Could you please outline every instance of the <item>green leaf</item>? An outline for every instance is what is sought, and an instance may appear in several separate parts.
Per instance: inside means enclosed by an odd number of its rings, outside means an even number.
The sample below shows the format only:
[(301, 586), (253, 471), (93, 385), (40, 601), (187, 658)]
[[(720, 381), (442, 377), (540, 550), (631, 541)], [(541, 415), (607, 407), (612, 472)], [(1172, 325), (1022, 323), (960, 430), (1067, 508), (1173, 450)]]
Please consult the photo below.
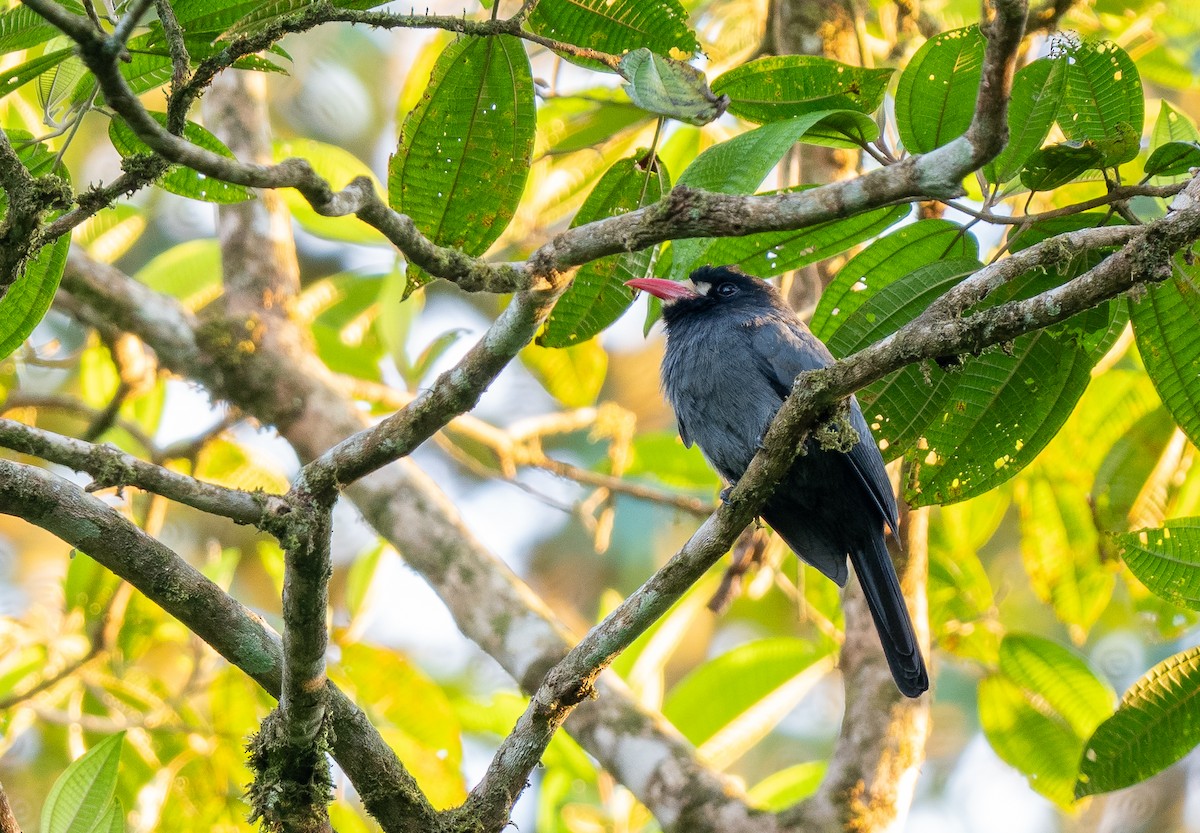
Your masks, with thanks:
[[(271, 0), (267, 3), (260, 0), (177, 0), (173, 4), (178, 22), (190, 37), (204, 37), (210, 40), (226, 40), (238, 35), (259, 31), (288, 16), (312, 8), (313, 0)], [(368, 9), (383, 5), (379, 0), (335, 0), (328, 4), (334, 8), (357, 9)]]
[[(411, 217), (420, 230), (438, 244), (458, 248), (471, 255), (480, 255), (499, 237), (515, 213), (527, 179), (536, 130), (532, 78), (528, 59), (521, 41), (510, 35), (491, 37), (464, 37), (450, 44), (438, 58), (425, 94), (403, 124), (399, 147), (390, 164), (388, 189), (390, 206)], [(411, 264), (408, 272), (409, 290), (428, 282), (430, 278)]]
[(1032, 788), (1064, 807), (1071, 805), (1078, 762), (1086, 739), (1109, 713), (1114, 696), (1077, 654), (1046, 639), (1030, 635), (1008, 634), (1001, 643), (999, 672), (979, 683), (979, 719), (987, 739), (1000, 757), (1026, 775)]
[(219, 243), (216, 239), (197, 239), (180, 244), (158, 255), (134, 274), (134, 278), (152, 289), (174, 297), (185, 307), (194, 312), (219, 297), (222, 293), (221, 274), (221, 253)]
[(50, 70), (74, 55), (74, 50), (70, 47), (51, 51), (8, 69), (0, 70), (0, 96), (5, 96)]
[(1066, 59), (1041, 58), (1018, 70), (1015, 76), (1008, 113), (1009, 140), (1002, 152), (983, 169), (988, 181), (995, 184), (1005, 183), (1017, 174), (1031, 155), (1041, 147), (1054, 123), (1065, 89), (1067, 74)]
[(1123, 559), (1135, 576), (1155, 594), (1177, 605), (1200, 610), (1200, 517), (1170, 520), (1161, 527), (1141, 530), (1116, 536)]
[(260, 450), (247, 446), (242, 446), (223, 439), (217, 439), (206, 444), (201, 451), (196, 463), (196, 477), (226, 487), (248, 491), (259, 490), (274, 494), (284, 494), (288, 488), (288, 480), (275, 461)]
[[(243, 186), (211, 178), (183, 165), (174, 165), (158, 181), (159, 186), (168, 191), (185, 197), (222, 204), (237, 203), (250, 198), (250, 192)], [(110, 121), (109, 135), (114, 147), (123, 158), (153, 152), (122, 119), (115, 118)], [(195, 145), (229, 159), (234, 159), (233, 153), (209, 131), (194, 122), (187, 122), (182, 133), (183, 138)], [(151, 112), (151, 116), (161, 125), (166, 127), (167, 117), (165, 113)]]
[[(27, 6), (17, 4), (0, 14), (0, 55), (33, 47), (47, 42), (61, 34), (57, 28)], [(77, 3), (60, 1), (59, 5), (78, 15), (85, 13), (83, 7)]]
[[(537, 4), (528, 21), (529, 28), (538, 35), (617, 56), (643, 47), (657, 54), (687, 60), (697, 52), (699, 45), (687, 22), (687, 13), (677, 0), (659, 0), (649, 3), (638, 0), (546, 0)], [(598, 61), (561, 53), (567, 60), (593, 69), (608, 70), (613, 69)]]
[(1200, 689), (1200, 648), (1191, 648), (1158, 664), (1125, 693), (1115, 713), (1101, 724), (1088, 741), (1079, 764), (1079, 776), (1074, 796), (1081, 797), (1126, 787), (1144, 780), (1179, 760), (1200, 742), (1200, 702), (1196, 699)]
[(1174, 176), (1187, 174), (1190, 168), (1200, 167), (1200, 141), (1172, 141), (1158, 147), (1152, 152), (1145, 164), (1145, 175), (1150, 176)]
[(651, 477), (668, 486), (706, 492), (713, 495), (720, 486), (720, 479), (708, 464), (697, 446), (685, 447), (675, 430), (639, 433), (633, 442), (632, 457), (625, 471), (626, 477)]
[(772, 812), (781, 812), (815, 793), (826, 773), (828, 766), (827, 761), (811, 761), (790, 766), (769, 775), (747, 791), (747, 797), (753, 807)]
[[(782, 157), (808, 131), (828, 115), (827, 111), (818, 111), (784, 121), (768, 124), (711, 147), (699, 155), (681, 174), (676, 185), (718, 193), (733, 194), (750, 194), (757, 188)], [(703, 257), (714, 241), (711, 237), (675, 241), (671, 249), (673, 255), (671, 279), (680, 280), (687, 276)]]
[(651, 115), (630, 102), (624, 92), (617, 89), (593, 88), (574, 95), (563, 95), (549, 98), (542, 102), (537, 112), (538, 128), (538, 148), (534, 154), (539, 157), (545, 153), (564, 154), (591, 148), (625, 130), (645, 123), (651, 119)]
[[(62, 109), (72, 107), (83, 102), (95, 85), (95, 81), (89, 74), (85, 64), (78, 55), (73, 54), (44, 72), (38, 79), (37, 91), (39, 103), (48, 120), (53, 122), (60, 119)], [(65, 43), (70, 43), (69, 39), (63, 37), (52, 40), (47, 46), (48, 50), (56, 51)]]
[[(586, 264), (579, 269), (571, 285), (556, 304), (537, 343), (545, 347), (565, 347), (591, 338), (614, 322), (632, 302), (633, 292), (623, 284), (625, 280), (645, 276), (651, 262), (653, 249), (610, 256)], [(574, 227), (607, 217), (617, 216), (658, 201), (670, 187), (669, 175), (656, 159), (647, 165), (645, 156), (619, 160), (602, 177), (584, 203), (570, 226)]]
[(962, 135), (970, 125), (981, 79), (985, 40), (976, 25), (946, 32), (931, 38), (922, 45), (901, 73), (896, 93), (895, 110), (898, 131), (905, 148), (913, 153), (926, 153)]
[[(1125, 532), (1130, 527), (1130, 513), (1138, 501), (1147, 482), (1153, 475), (1163, 453), (1176, 430), (1176, 425), (1165, 408), (1158, 406), (1141, 415), (1112, 445), (1097, 468), (1089, 496), (1095, 514), (1094, 524), (1102, 532)], [(1148, 379), (1144, 374), (1138, 374), (1150, 390), (1150, 397), (1158, 403)], [(1084, 400), (1079, 408), (1087, 407), (1088, 403)]]
[(1193, 141), (1200, 141), (1200, 133), (1188, 116), (1175, 109), (1164, 99), (1160, 107), (1160, 111), (1151, 134), (1151, 148), (1156, 149), (1169, 142), (1180, 141), (1184, 142)]
[[(1068, 139), (1083, 142), (1116, 141), (1116, 145), (1105, 149), (1104, 166), (1113, 166), (1134, 159), (1138, 152), (1138, 138), (1145, 120), (1143, 91), (1136, 65), (1122, 48), (1110, 42), (1072, 44), (1063, 51), (1069, 61), (1066, 89), (1057, 122)], [(1131, 131), (1135, 141), (1127, 141)]]
[(1020, 182), (1031, 191), (1046, 191), (1053, 190), (1074, 180), (1088, 170), (1102, 166), (1103, 154), (1099, 148), (1090, 143), (1078, 144), (1064, 143), (1049, 146), (1035, 151), (1029, 156), (1020, 174)]
[(63, 234), (55, 241), (42, 247), (27, 260), (19, 276), (0, 300), (0, 358), (6, 357), (20, 346), (46, 314), (55, 295), (64, 271), (70, 246), (70, 234)]
[(720, 117), (728, 105), (728, 98), (715, 96), (709, 88), (703, 73), (686, 63), (662, 56), (641, 47), (624, 55), (618, 65), (618, 72), (628, 82), (623, 88), (636, 106), (650, 113), (676, 119), (697, 126), (702, 126)]
[(671, 689), (664, 703), (663, 713), (699, 750), (699, 754), (719, 767), (726, 765), (767, 734), (830, 669), (826, 660), (832, 657), (833, 645), (826, 641), (816, 644), (789, 638), (772, 638), (746, 643), (699, 666)]
[(1129, 307), (1138, 349), (1155, 388), (1174, 419), (1193, 444), (1200, 445), (1200, 327), (1196, 326), (1200, 318), (1200, 267), (1190, 265), (1177, 256), (1172, 278), (1161, 283), (1148, 285), (1138, 299), (1130, 301)]
[(597, 341), (590, 340), (569, 347), (553, 349), (530, 344), (520, 352), (521, 361), (548, 393), (566, 407), (575, 408), (588, 406), (595, 403), (605, 378), (607, 367), (607, 353)]
[(871, 210), (845, 218), (841, 218), (794, 231), (766, 232), (740, 237), (717, 239), (705, 254), (713, 264), (736, 265), (749, 274), (767, 278), (829, 258), (881, 233), (906, 217), (912, 210), (907, 204)]
[(116, 785), (124, 732), (120, 732), (102, 740), (69, 766), (56, 781), (47, 796), (42, 809), (40, 828), (41, 833), (89, 833), (94, 830), (111, 830), (110, 816)]
[(961, 226), (946, 220), (934, 219), (917, 221), (876, 240), (848, 261), (824, 291), (810, 323), (813, 333), (828, 344), (847, 316), (864, 303), (869, 296), (922, 267), (943, 259), (978, 256), (978, 247), (974, 237)]
[(729, 111), (740, 117), (760, 124), (790, 118), (810, 112), (825, 110), (853, 110), (866, 114), (873, 113), (881, 105), (889, 81), (894, 71), (890, 69), (864, 69), (817, 56), (788, 55), (761, 58), (739, 66), (721, 75), (711, 86), (715, 94), (727, 94), (731, 99)]

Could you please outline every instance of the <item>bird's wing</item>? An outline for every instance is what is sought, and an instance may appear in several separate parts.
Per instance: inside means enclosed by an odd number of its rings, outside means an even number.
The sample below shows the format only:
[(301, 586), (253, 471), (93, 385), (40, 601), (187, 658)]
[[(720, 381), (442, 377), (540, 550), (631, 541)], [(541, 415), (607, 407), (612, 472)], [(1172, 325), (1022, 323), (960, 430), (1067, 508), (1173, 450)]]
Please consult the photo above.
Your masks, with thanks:
[(686, 448), (690, 448), (693, 442), (688, 432), (684, 421), (677, 411), (676, 416), (676, 421), (679, 435)]
[[(751, 337), (751, 354), (782, 400), (790, 393), (795, 377), (802, 372), (827, 366), (835, 360), (824, 344), (803, 327), (774, 321), (754, 328)], [(879, 454), (874, 445), (874, 438), (856, 400), (851, 397), (850, 420), (861, 439), (846, 456), (858, 478), (865, 487), (881, 516), (895, 533), (898, 527), (898, 513), (890, 482)]]
[(795, 377), (802, 372), (822, 368), (835, 361), (826, 347), (802, 325), (792, 325), (773, 319), (748, 327), (749, 351), (758, 369), (772, 386), (782, 401), (790, 393)]

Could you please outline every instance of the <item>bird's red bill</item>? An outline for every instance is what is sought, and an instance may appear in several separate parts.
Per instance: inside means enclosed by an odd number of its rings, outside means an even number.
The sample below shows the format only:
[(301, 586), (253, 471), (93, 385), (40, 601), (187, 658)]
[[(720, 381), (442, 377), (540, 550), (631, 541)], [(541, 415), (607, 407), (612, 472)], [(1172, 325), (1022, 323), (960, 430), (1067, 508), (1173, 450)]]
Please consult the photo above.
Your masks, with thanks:
[(695, 298), (699, 295), (691, 288), (680, 282), (654, 278), (645, 278), (641, 279), (633, 279), (625, 282), (626, 286), (645, 291), (666, 302), (687, 298)]

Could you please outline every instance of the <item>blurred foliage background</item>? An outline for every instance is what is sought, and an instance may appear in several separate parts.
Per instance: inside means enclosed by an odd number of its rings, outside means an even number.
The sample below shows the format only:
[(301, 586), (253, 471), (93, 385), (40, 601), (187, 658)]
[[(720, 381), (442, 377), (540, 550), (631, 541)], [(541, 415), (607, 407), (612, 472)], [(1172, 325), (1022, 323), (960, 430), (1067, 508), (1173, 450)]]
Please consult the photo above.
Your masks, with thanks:
[[(1121, 693), (1155, 663), (1195, 644), (1196, 613), (1152, 594), (1123, 567), (1113, 535), (1200, 513), (1198, 452), (1164, 409), (1125, 325), (1098, 364), (1064, 430), (1015, 478), (970, 500), (931, 509), (929, 593), (937, 685), (929, 752), (907, 829), (924, 833), (1094, 830), (1100, 802), (1072, 801), (1079, 751)], [(458, 420), (414, 456), (457, 503), (467, 523), (581, 633), (652, 573), (697, 526), (721, 485), (696, 451), (682, 447), (657, 387), (661, 331), (643, 332), (647, 312), (640, 302), (601, 336), (565, 349), (530, 346), (466, 420)], [(132, 588), (29, 524), (0, 516), (0, 778), (28, 830), (56, 776), (97, 737), (126, 732), (117, 792), (135, 830), (246, 829), (244, 742), (274, 703)], [(770, 542), (764, 564), (729, 610), (717, 617), (704, 606), (720, 583), (720, 567), (615, 664), (640, 698), (669, 716), (712, 765), (738, 776), (764, 808), (783, 806), (815, 788), (836, 733), (843, 689), (833, 669), (841, 621), (836, 589)], [(369, 714), (438, 807), (459, 802), (525, 703), (495, 663), (460, 636), (440, 602), (346, 505), (334, 531), (334, 678)], [(196, 386), (155, 372), (135, 339), (105, 340), (57, 308), (0, 368), (3, 415), (165, 460), (205, 480), (248, 489), (285, 490), (298, 462), (285, 443), (244, 416), (213, 405)], [(407, 280), (392, 247), (356, 220), (321, 218), (289, 192), (304, 289), (297, 308), (329, 368), (360, 381), (364, 406), (384, 415), (460, 356), (498, 311), (500, 300), (432, 282), (401, 302)], [(266, 78), (277, 157), (304, 155), (337, 186), (364, 172), (385, 183), (403, 118), (418, 104), (446, 34), (328, 26), (282, 42), (288, 58)], [(533, 47), (538, 122), (533, 166), (516, 217), (489, 251), (494, 260), (520, 259), (569, 223), (606, 169), (653, 141), (657, 123), (613, 83)], [(221, 293), (213, 206), (153, 187), (76, 230), (75, 245), (198, 310)], [(1200, 113), (1200, 10), (1188, 0), (1101, 2), (1073, 3), (1058, 24), (1071, 37), (1112, 39), (1135, 60), (1145, 92), (1146, 133), (1193, 138)], [(278, 620), (282, 556), (271, 538), (130, 489), (105, 496), (271, 622)], [(651, 816), (561, 732), (517, 812), (521, 830), (581, 832), (653, 829)], [(0, 100), (4, 124), (49, 139), (76, 183), (110, 180), (119, 170), (105, 114), (72, 108), (66, 64), (55, 77), (28, 84)], [(848, 4), (853, 62), (866, 67), (902, 67), (930, 34), (975, 23), (979, 4), (952, 0), (915, 5), (863, 0)], [(692, 0), (684, 4), (710, 79), (761, 54), (777, 10), (765, 0)], [(730, 115), (702, 128), (672, 122), (660, 137), (660, 155), (672, 174), (745, 125)], [(1086, 705), (1079, 714), (1030, 701), (1019, 670), (1028, 657), (1049, 663)], [(1062, 188), (1017, 196), (1043, 212), (1104, 192), (1098, 174)], [(340, 780), (332, 821), (342, 833), (374, 828)], [(971, 224), (984, 262), (1002, 245), (1002, 225)], [(1182, 813), (1191, 778), (1178, 778), (1169, 795), (1185, 829), (1200, 829), (1196, 812)], [(767, 187), (796, 184), (795, 160), (776, 169)], [(1050, 36), (1029, 39), (1028, 58), (1050, 52)], [(650, 496), (627, 494), (603, 476), (644, 488)], [(824, 263), (827, 281), (854, 251)], [(966, 225), (973, 219), (949, 208), (944, 219)], [(454, 15), (461, 7), (443, 2), (431, 10)], [(34, 57), (10, 52), (5, 68)]]

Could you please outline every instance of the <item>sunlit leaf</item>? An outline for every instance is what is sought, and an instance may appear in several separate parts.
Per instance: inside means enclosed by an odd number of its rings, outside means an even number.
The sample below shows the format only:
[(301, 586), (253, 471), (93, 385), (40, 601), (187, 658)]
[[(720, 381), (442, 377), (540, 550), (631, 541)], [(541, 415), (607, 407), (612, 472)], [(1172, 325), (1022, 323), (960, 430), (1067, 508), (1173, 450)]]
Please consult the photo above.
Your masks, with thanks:
[(999, 672), (981, 681), (979, 688), (979, 718), (987, 739), (1000, 757), (1026, 775), (1032, 788), (1064, 807), (1071, 805), (1079, 758), (1087, 738), (1108, 715), (1115, 695), (1093, 673), (1077, 654), (1037, 636), (1009, 634), (1001, 643)]
[(926, 153), (962, 135), (970, 124), (981, 79), (985, 41), (977, 25), (942, 33), (928, 40), (920, 47), (901, 73), (896, 93), (895, 110), (898, 132), (906, 149), (914, 153)]
[(99, 829), (106, 832), (112, 828), (110, 815), (113, 804), (123, 740), (125, 732), (119, 732), (100, 741), (70, 765), (56, 781), (48, 794), (42, 808), (40, 829), (41, 833), (87, 833)]
[[(350, 152), (338, 146), (306, 138), (294, 138), (284, 141), (276, 141), (273, 146), (273, 155), (276, 163), (293, 156), (305, 159), (317, 175), (326, 180), (334, 190), (340, 190), (358, 177), (367, 177), (377, 195), (384, 189), (369, 167)], [(294, 189), (281, 189), (279, 192), (296, 220), (306, 231), (326, 239), (358, 244), (381, 244), (387, 241), (380, 232), (353, 216), (328, 217), (318, 214), (306, 199)]]
[(1005, 183), (1017, 174), (1030, 156), (1041, 147), (1054, 123), (1065, 89), (1067, 70), (1065, 59), (1040, 58), (1021, 68), (1015, 75), (1008, 112), (1009, 139), (1001, 153), (983, 169), (988, 181), (997, 184)]
[(1159, 528), (1146, 529), (1116, 536), (1124, 560), (1136, 577), (1156, 594), (1176, 604), (1200, 610), (1200, 518), (1182, 518), (1169, 521)]
[(564, 348), (547, 348), (532, 344), (521, 350), (520, 355), (523, 364), (551, 396), (567, 407), (584, 407), (595, 403), (606, 375), (608, 359), (607, 353), (595, 339)]
[(1145, 175), (1150, 176), (1175, 176), (1187, 174), (1190, 168), (1200, 167), (1200, 141), (1175, 141), (1169, 142), (1156, 148), (1145, 163)]
[(814, 793), (825, 775), (828, 766), (826, 761), (813, 761), (793, 765), (773, 773), (747, 790), (747, 797), (753, 806), (768, 811), (779, 812), (796, 804)]
[(1138, 138), (1144, 123), (1144, 95), (1137, 67), (1126, 51), (1112, 42), (1086, 43), (1068, 45), (1062, 51), (1069, 59), (1067, 83), (1058, 122), (1068, 140), (1097, 142), (1116, 142), (1111, 146), (1101, 146), (1103, 162), (1108, 167), (1132, 160), (1138, 153)]
[(214, 239), (198, 239), (177, 245), (158, 255), (134, 274), (134, 278), (153, 289), (176, 298), (186, 308), (195, 311), (219, 297), (222, 291), (221, 278), (221, 255), (219, 243)]
[(1200, 689), (1200, 648), (1191, 648), (1158, 664), (1125, 693), (1115, 713), (1101, 724), (1087, 742), (1079, 766), (1079, 779), (1075, 787), (1075, 797), (1081, 797), (1122, 788), (1142, 781), (1179, 760), (1200, 742), (1200, 700), (1195, 696)]
[(1129, 306), (1138, 348), (1156, 390), (1177, 423), (1194, 444), (1200, 444), (1200, 326), (1200, 269), (1177, 257), (1172, 277), (1164, 282), (1149, 285)]
[[(157, 182), (163, 189), (182, 196), (214, 203), (237, 203), (250, 198), (250, 192), (243, 186), (210, 178), (185, 165), (175, 165), (163, 174)], [(109, 123), (109, 136), (115, 149), (124, 157), (151, 153), (150, 149), (122, 119), (114, 118)], [(183, 138), (197, 146), (228, 159), (234, 159), (232, 152), (213, 134), (195, 122), (187, 122), (183, 131)], [(165, 127), (167, 120), (166, 113), (149, 113), (159, 124)]]
[(1085, 172), (1101, 165), (1103, 158), (1101, 150), (1092, 143), (1065, 143), (1048, 146), (1035, 151), (1028, 157), (1020, 175), (1021, 184), (1032, 191), (1046, 191), (1055, 189), (1074, 180)]

